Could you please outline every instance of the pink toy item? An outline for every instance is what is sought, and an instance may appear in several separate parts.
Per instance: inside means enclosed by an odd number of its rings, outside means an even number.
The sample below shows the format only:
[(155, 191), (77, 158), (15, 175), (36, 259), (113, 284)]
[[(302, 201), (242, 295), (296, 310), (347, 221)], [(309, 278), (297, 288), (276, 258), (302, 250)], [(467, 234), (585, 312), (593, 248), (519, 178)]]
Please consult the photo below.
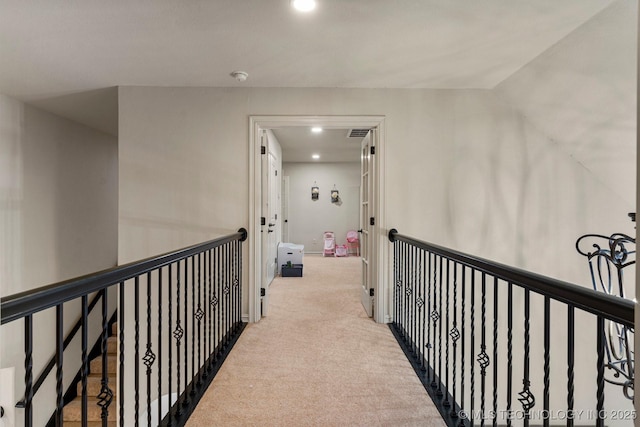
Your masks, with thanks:
[(360, 254), (360, 249), (359, 236), (357, 232), (353, 230), (347, 232), (346, 238), (348, 251), (349, 255), (354, 254), (358, 257)]
[(323, 233), (324, 237), (324, 245), (323, 256), (335, 256), (335, 237), (333, 232), (331, 231), (327, 231)]
[(335, 256), (338, 257), (347, 257), (348, 255), (348, 250), (347, 245), (337, 245), (335, 249)]

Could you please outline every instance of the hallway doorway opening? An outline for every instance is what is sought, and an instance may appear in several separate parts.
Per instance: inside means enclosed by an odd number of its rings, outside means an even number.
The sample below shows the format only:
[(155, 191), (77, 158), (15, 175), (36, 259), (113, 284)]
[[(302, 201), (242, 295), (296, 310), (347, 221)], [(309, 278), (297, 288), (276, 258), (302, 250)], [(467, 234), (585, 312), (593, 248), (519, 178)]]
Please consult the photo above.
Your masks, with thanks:
[[(255, 322), (268, 312), (269, 300), (269, 284), (273, 278), (275, 247), (275, 236), (290, 236), (288, 217), (290, 183), (286, 178), (282, 187), (282, 151), (277, 143), (270, 147), (269, 140), (276, 140), (275, 133), (283, 135), (298, 132), (309, 132), (312, 127), (319, 127), (328, 132), (339, 130), (347, 132), (351, 129), (360, 129), (363, 134), (353, 160), (358, 162), (358, 179), (355, 197), (351, 191), (349, 200), (352, 206), (356, 199), (357, 222), (360, 233), (362, 276), (361, 301), (368, 314), (378, 322), (389, 322), (388, 289), (385, 279), (387, 272), (387, 247), (385, 243), (384, 192), (384, 116), (250, 116), (249, 145), (250, 158), (249, 243), (248, 272), (249, 276), (248, 321)], [(317, 254), (322, 252), (322, 235), (312, 238), (307, 236), (309, 240), (305, 246), (305, 251)], [(320, 191), (325, 202), (340, 189), (326, 185), (326, 179)], [(308, 198), (312, 200), (314, 183), (309, 175)], [(274, 181), (278, 182), (283, 192), (274, 197)], [(337, 204), (341, 202), (339, 197), (330, 201)], [(318, 212), (310, 212), (316, 215), (323, 215)], [(344, 188), (343, 196), (349, 192)], [(297, 197), (302, 192), (298, 188)], [(295, 163), (290, 163), (292, 170)]]

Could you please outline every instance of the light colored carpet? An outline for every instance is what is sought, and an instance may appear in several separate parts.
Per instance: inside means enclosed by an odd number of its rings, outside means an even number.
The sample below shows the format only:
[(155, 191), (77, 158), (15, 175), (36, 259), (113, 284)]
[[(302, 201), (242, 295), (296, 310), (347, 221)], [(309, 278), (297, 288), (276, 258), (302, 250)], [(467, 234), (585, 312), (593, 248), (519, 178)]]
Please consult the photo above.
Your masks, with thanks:
[(188, 422), (187, 427), (220, 426), (445, 426), (406, 358), (386, 325), (376, 323), (367, 316), (359, 301), (360, 275), (360, 259), (355, 257), (334, 258), (306, 255), (304, 261), (304, 278), (276, 278), (271, 286), (269, 314), (258, 323), (248, 325)]

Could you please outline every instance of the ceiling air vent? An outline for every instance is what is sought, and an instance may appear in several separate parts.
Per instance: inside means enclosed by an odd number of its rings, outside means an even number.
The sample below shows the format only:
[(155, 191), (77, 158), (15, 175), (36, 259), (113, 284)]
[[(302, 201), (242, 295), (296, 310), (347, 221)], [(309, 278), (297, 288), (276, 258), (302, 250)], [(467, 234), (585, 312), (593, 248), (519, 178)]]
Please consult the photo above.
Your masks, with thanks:
[(369, 130), (370, 129), (350, 129), (348, 133), (348, 137), (351, 138), (363, 138), (368, 134)]

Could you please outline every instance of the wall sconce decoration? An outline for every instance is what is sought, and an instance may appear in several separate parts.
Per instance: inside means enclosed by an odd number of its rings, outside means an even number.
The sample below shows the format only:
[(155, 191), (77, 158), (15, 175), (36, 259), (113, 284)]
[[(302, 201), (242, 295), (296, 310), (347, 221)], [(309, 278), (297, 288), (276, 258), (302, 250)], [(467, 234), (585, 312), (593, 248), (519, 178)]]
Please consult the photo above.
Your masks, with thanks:
[(331, 202), (337, 204), (341, 202), (339, 195), (339, 191), (336, 188), (335, 183), (332, 191), (331, 192)]
[(319, 197), (319, 188), (314, 181), (314, 186), (312, 186), (311, 191), (311, 198), (313, 201), (317, 201)]

